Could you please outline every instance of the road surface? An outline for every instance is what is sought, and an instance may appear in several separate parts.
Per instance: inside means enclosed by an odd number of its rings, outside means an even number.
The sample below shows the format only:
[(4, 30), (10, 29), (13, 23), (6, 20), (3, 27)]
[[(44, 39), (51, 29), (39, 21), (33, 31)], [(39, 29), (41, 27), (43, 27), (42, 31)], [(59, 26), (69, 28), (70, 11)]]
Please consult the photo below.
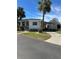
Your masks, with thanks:
[(17, 37), (17, 59), (61, 59), (61, 46), (53, 44), (48, 43), (41, 41), (35, 39), (29, 38), (20, 34), (18, 34)]

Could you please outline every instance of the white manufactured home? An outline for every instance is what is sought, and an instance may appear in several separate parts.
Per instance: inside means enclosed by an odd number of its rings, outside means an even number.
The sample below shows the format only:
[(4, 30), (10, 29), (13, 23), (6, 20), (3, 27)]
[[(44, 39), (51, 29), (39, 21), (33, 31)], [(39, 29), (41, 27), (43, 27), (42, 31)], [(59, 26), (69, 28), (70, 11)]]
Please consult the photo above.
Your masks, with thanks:
[(18, 21), (18, 23), (19, 25), (24, 27), (26, 29), (24, 30), (29, 30), (33, 29), (37, 30), (41, 29), (41, 19), (25, 19)]

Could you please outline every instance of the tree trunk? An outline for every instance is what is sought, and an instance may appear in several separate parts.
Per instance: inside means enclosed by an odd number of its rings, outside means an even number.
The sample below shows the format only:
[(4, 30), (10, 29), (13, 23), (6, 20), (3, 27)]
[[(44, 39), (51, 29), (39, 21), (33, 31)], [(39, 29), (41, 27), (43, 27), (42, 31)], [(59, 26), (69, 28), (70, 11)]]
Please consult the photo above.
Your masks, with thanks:
[[(19, 25), (19, 29), (22, 30), (22, 26)], [(22, 20), (22, 18), (21, 16), (19, 20)]]
[(42, 24), (42, 31), (44, 28), (44, 22), (45, 12), (43, 10), (43, 17), (42, 21), (43, 19)]
[(45, 12), (43, 10), (43, 17), (41, 23), (41, 29), (39, 31), (41, 34), (43, 32), (44, 26), (44, 22)]
[(22, 17), (20, 17), (20, 20), (22, 20)]

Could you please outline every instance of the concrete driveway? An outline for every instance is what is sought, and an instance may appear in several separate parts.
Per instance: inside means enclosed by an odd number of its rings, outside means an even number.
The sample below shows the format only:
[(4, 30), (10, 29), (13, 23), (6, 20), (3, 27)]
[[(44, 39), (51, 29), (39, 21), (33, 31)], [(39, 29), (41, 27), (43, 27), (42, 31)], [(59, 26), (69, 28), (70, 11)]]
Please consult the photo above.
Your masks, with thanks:
[(20, 34), (18, 34), (17, 37), (17, 59), (61, 59), (61, 46), (53, 44), (48, 43), (41, 41), (30, 38), (24, 36)]
[(53, 44), (61, 45), (61, 34), (59, 34), (55, 32), (46, 32), (51, 35), (51, 36), (52, 37), (45, 41)]

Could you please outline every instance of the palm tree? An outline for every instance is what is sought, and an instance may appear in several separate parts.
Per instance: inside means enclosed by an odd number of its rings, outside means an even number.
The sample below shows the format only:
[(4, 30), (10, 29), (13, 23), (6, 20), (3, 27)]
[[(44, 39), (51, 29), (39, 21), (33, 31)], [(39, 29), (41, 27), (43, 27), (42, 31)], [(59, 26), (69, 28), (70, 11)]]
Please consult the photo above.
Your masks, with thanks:
[(48, 12), (48, 14), (51, 10), (51, 1), (49, 0), (42, 0), (40, 1), (39, 2), (39, 10), (42, 11), (43, 15), (42, 24), (42, 31), (44, 28), (44, 18), (46, 13)]
[(17, 10), (17, 19), (20, 20), (25, 17), (25, 13), (23, 8), (22, 7), (18, 7)]
[(21, 28), (21, 27), (18, 21), (23, 20), (21, 19), (25, 17), (25, 13), (23, 8), (22, 7), (18, 7), (17, 10), (17, 29), (20, 30)]

